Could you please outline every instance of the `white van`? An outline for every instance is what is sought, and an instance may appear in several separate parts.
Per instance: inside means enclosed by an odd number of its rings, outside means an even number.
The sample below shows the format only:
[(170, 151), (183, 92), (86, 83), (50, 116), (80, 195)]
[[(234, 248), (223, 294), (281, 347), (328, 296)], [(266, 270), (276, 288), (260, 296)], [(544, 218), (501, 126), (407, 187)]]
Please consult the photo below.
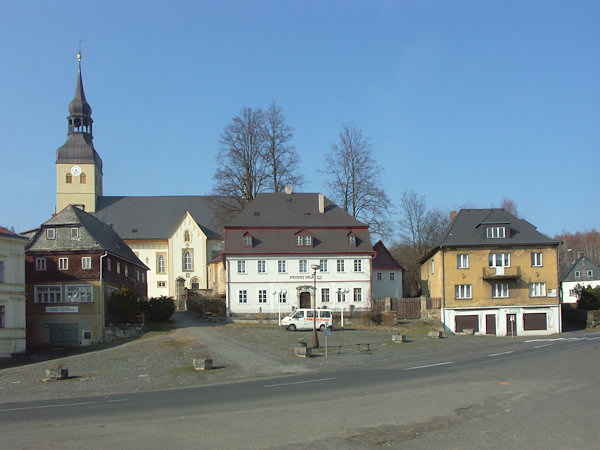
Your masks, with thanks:
[[(313, 309), (296, 309), (291, 315), (284, 317), (281, 321), (281, 326), (286, 326), (289, 331), (300, 330), (313, 330)], [(317, 319), (316, 328), (322, 331), (333, 326), (332, 315), (330, 310), (320, 309), (316, 311), (317, 315)]]

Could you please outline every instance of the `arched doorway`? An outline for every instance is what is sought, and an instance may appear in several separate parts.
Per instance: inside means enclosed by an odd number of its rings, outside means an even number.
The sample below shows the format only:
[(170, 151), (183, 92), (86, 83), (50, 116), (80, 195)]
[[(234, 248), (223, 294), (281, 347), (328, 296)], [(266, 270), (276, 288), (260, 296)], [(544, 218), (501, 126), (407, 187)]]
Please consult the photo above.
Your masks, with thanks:
[(185, 299), (185, 280), (182, 278), (178, 278), (176, 281), (176, 292), (177, 310), (180, 311), (184, 311), (186, 310)]
[(299, 307), (302, 308), (311, 308), (311, 296), (309, 292), (301, 292), (300, 294), (299, 303)]

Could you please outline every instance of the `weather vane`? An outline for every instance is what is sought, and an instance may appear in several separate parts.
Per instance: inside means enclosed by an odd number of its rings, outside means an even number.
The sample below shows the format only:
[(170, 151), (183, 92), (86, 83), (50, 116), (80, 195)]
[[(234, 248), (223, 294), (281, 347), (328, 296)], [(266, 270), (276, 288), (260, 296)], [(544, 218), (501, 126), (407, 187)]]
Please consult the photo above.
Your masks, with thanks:
[(81, 61), (82, 56), (82, 52), (83, 48), (81, 44), (82, 43), (82, 39), (80, 38), (78, 39), (79, 45), (79, 51), (77, 55), (78, 61)]

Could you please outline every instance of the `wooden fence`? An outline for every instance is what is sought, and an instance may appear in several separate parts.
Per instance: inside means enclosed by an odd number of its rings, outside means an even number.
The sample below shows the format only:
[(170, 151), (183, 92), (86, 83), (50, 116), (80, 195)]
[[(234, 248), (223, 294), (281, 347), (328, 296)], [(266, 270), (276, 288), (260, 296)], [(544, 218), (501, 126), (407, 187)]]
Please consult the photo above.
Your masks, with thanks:
[[(381, 313), (387, 310), (390, 310), (396, 313), (398, 319), (416, 319), (420, 318), (421, 306), (421, 298), (395, 298), (389, 299), (375, 299), (373, 302), (373, 313)], [(386, 305), (386, 301), (391, 304)]]

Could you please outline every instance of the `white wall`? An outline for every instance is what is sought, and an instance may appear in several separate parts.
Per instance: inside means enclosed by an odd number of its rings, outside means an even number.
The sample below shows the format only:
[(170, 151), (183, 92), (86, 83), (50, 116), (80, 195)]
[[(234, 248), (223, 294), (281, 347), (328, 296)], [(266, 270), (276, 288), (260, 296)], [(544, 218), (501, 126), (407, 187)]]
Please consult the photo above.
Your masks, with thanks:
[(600, 280), (594, 280), (592, 281), (583, 281), (563, 282), (561, 283), (562, 299), (562, 303), (568, 303), (572, 304), (577, 303), (578, 297), (574, 295), (570, 295), (570, 291), (574, 289), (578, 285), (582, 285), (585, 287), (591, 286), (594, 287), (600, 286)]
[(0, 305), (4, 306), (5, 312), (5, 327), (0, 329), (0, 357), (9, 357), (15, 353), (23, 353), (26, 349), (25, 280), (25, 246), (28, 241), (10, 238), (0, 238), (0, 259), (4, 264), (4, 282), (0, 284)]

